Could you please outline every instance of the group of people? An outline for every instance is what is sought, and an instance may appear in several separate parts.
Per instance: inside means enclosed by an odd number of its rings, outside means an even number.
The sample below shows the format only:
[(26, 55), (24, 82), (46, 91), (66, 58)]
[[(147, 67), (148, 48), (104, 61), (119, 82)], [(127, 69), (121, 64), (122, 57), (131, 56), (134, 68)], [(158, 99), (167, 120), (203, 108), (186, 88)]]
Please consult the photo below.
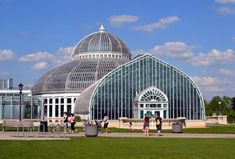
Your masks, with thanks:
[[(145, 115), (143, 128), (144, 134), (145, 136), (149, 136), (149, 128), (150, 118), (146, 116)], [(161, 136), (160, 132), (161, 134), (162, 124), (162, 119), (158, 114), (157, 117), (155, 119), (156, 124), (157, 134), (159, 136)]]
[[(74, 133), (79, 132), (75, 129), (76, 119), (76, 118), (74, 114), (70, 114), (70, 117), (67, 112), (64, 112), (64, 132), (67, 133)], [(99, 124), (101, 125), (101, 123), (105, 123), (103, 125), (105, 126), (103, 126), (105, 130), (106, 135), (109, 131), (108, 130), (109, 118), (107, 114), (105, 112), (104, 117), (102, 121), (101, 120)], [(86, 126), (84, 125), (88, 124), (86, 120), (83, 120), (83, 125)], [(70, 130), (69, 128), (69, 123), (71, 126)], [(98, 124), (97, 126), (99, 126)]]
[[(64, 121), (64, 129), (65, 133), (69, 133), (68, 132), (72, 133), (76, 133), (77, 132), (75, 128), (76, 120), (75, 116), (72, 112), (70, 115), (70, 117), (67, 112), (64, 112), (64, 116), (63, 119), (64, 117), (63, 123)], [(71, 126), (71, 129), (69, 129), (69, 122)]]
[[(71, 116), (69, 117), (67, 112), (64, 112), (64, 129), (65, 133), (72, 132), (70, 133), (75, 133), (77, 132), (75, 128), (76, 120), (75, 115), (73, 114), (69, 115)], [(162, 123), (162, 119), (158, 114), (156, 118), (155, 118), (157, 133), (157, 135), (161, 136)], [(149, 128), (150, 118), (146, 116), (145, 115), (143, 128), (144, 134), (145, 136), (149, 136)], [(106, 134), (108, 133), (108, 129), (109, 119), (107, 114), (105, 112), (104, 117), (102, 121), (101, 120), (99, 124), (104, 123), (103, 126), (104, 129)], [(132, 131), (132, 122), (130, 122), (129, 125), (129, 131)], [(71, 129), (69, 129), (69, 122), (71, 126)]]
[[(95, 120), (97, 121), (95, 121), (97, 126), (99, 130), (100, 131), (101, 131), (102, 123), (103, 123), (104, 132), (107, 134), (109, 131), (108, 130), (109, 118), (106, 112), (104, 115), (104, 116), (103, 120), (99, 121)], [(84, 130), (86, 125), (91, 125), (89, 124), (93, 125), (91, 121), (90, 123), (88, 120), (83, 119), (82, 121)], [(71, 126), (72, 128), (72, 125)]]

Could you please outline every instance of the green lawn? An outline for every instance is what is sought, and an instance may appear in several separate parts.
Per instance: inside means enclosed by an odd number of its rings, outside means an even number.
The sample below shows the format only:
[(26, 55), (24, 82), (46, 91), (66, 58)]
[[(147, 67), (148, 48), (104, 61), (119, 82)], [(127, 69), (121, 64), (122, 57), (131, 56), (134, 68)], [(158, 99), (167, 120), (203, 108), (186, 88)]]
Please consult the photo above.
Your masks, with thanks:
[[(194, 159), (198, 158), (203, 159), (224, 159), (222, 158), (230, 159), (234, 158), (235, 152), (233, 149), (235, 146), (235, 139), (181, 139), (159, 138), (107, 138), (101, 137), (93, 138), (80, 137), (74, 138), (68, 141), (38, 141), (34, 140), (30, 141), (0, 141), (0, 159), (21, 159), (58, 159), (62, 158), (65, 159), (70, 158), (77, 159), (75, 158), (84, 159), (106, 159), (104, 158), (120, 159), (131, 158), (136, 159), (162, 159), (160, 158), (169, 159)], [(235, 134), (235, 125), (208, 125), (207, 128), (197, 129), (184, 129), (182, 133), (200, 133)], [(110, 132), (127, 132), (127, 129), (110, 128)], [(172, 130), (163, 130), (163, 132), (170, 133)], [(142, 132), (142, 130), (136, 130), (133, 132)], [(155, 130), (151, 130), (151, 132), (155, 132)]]
[(150, 138), (102, 138), (104, 137), (92, 138), (80, 137), (78, 138), (73, 138), (69, 141), (0, 141), (0, 158), (3, 159), (30, 159), (61, 159), (59, 158), (68, 159), (68, 158), (75, 159), (103, 159), (107, 158), (116, 159), (162, 159), (210, 159), (233, 159), (235, 155), (234, 146), (235, 148), (235, 139), (184, 139)]
[(186, 129), (183, 130), (184, 133), (198, 133), (205, 134), (205, 133), (209, 134), (207, 133), (212, 134), (235, 134), (235, 125), (207, 125), (207, 127), (206, 128), (202, 128)]

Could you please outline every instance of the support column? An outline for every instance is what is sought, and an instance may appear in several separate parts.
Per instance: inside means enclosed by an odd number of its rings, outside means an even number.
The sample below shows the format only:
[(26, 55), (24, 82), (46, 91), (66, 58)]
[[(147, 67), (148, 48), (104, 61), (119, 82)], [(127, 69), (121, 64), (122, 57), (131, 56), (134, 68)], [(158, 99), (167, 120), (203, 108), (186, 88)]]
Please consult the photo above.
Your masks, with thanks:
[(71, 97), (71, 113), (74, 113), (75, 102), (74, 101), (74, 97)]
[(3, 99), (1, 95), (0, 97), (0, 106), (1, 104), (0, 109), (0, 119), (4, 118), (3, 117), (3, 106), (4, 108), (3, 103)]
[(55, 97), (53, 97), (52, 100), (52, 118), (55, 118)]
[(64, 99), (64, 112), (65, 112), (69, 111), (67, 109), (67, 97), (63, 97)]
[(49, 104), (50, 106), (49, 102), (50, 98), (47, 98), (47, 119), (49, 116)]
[(58, 109), (59, 109), (58, 113), (59, 113), (58, 117), (61, 117), (61, 100), (60, 102), (61, 98), (59, 96), (58, 99), (59, 100), (58, 103)]
[(40, 99), (41, 101), (41, 121), (45, 120), (44, 119), (44, 99), (42, 95)]

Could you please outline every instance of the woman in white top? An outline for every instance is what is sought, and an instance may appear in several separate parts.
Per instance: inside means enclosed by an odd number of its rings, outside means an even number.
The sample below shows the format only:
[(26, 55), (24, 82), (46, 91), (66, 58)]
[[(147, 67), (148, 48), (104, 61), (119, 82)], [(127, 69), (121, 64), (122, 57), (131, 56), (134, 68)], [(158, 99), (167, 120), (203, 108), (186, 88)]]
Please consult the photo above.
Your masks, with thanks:
[(105, 133), (108, 133), (108, 122), (109, 124), (108, 120), (108, 116), (105, 112), (103, 120), (104, 124)]

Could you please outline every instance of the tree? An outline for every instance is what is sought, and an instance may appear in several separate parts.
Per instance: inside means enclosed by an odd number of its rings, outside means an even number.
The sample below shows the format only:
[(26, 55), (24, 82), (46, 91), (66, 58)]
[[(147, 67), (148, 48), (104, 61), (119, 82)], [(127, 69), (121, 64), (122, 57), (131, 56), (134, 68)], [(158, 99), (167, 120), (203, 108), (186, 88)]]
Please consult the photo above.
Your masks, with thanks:
[(227, 107), (230, 107), (231, 97), (225, 96), (224, 95), (223, 99)]
[(208, 102), (209, 101), (204, 100), (205, 108), (206, 117), (207, 116), (212, 116), (213, 112), (212, 107), (211, 108)]
[(207, 115), (211, 116), (214, 112), (215, 113), (218, 115), (226, 115), (230, 108), (229, 107), (229, 102), (231, 98), (226, 96), (225, 96), (222, 98), (218, 96), (214, 96), (216, 97), (213, 97), (211, 101), (208, 103), (206, 104), (205, 102), (206, 115)]
[(228, 122), (230, 123), (234, 123), (235, 121), (235, 97), (232, 98), (225, 96), (222, 98), (218, 96), (216, 96), (212, 98), (211, 101), (205, 101), (205, 106), (206, 116), (210, 116), (214, 113), (223, 115), (227, 115)]
[(222, 108), (221, 110), (222, 100), (219, 96), (214, 96), (216, 97), (213, 97), (211, 101), (209, 102), (209, 106), (213, 113), (214, 113), (218, 114), (216, 115), (221, 114), (222, 110), (221, 112)]
[(230, 106), (234, 111), (235, 109), (235, 97), (233, 97), (230, 102)]

